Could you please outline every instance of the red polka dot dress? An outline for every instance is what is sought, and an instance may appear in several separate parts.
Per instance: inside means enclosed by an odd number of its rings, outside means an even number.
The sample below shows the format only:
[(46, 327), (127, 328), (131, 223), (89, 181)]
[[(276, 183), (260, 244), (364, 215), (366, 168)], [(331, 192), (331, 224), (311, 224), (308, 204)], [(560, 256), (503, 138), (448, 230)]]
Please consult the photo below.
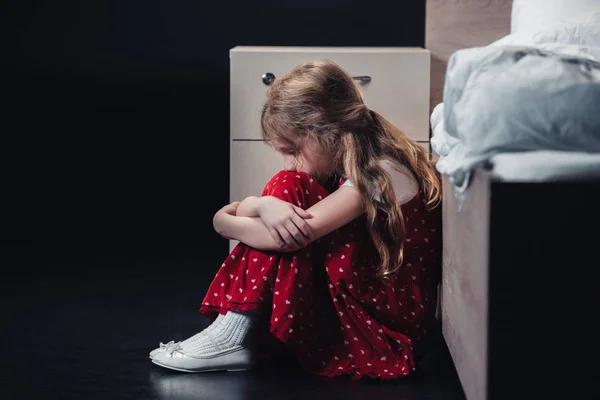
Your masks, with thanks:
[[(441, 266), (441, 209), (428, 210), (419, 194), (402, 206), (406, 232), (403, 267), (399, 273), (385, 283), (375, 275), (379, 257), (370, 239), (362, 217), (320, 239), (303, 249), (290, 253), (267, 252), (256, 250), (243, 244), (238, 245), (222, 264), (203, 301), (200, 311), (212, 319), (229, 310), (248, 310), (259, 311), (269, 332), (292, 352), (303, 367), (313, 373), (326, 376), (348, 375), (357, 379), (365, 376), (383, 379), (392, 379), (409, 375), (415, 370), (416, 354), (422, 352), (422, 339), (434, 323)], [(272, 177), (262, 194), (274, 196), (307, 209), (328, 195), (327, 190), (305, 173), (283, 171)]]

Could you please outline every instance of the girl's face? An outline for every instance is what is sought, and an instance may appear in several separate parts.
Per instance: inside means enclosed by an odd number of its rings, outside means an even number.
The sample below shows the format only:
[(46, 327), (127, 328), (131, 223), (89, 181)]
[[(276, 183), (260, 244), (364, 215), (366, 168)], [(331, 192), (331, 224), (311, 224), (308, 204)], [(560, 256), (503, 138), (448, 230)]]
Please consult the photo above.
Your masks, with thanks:
[(284, 170), (296, 172), (295, 171), (307, 173), (312, 176), (320, 182), (327, 180), (333, 171), (333, 167), (326, 156), (318, 145), (314, 144), (310, 146), (306, 145), (302, 148), (293, 148), (286, 144), (280, 143), (273, 143), (274, 149), (283, 155), (284, 161)]

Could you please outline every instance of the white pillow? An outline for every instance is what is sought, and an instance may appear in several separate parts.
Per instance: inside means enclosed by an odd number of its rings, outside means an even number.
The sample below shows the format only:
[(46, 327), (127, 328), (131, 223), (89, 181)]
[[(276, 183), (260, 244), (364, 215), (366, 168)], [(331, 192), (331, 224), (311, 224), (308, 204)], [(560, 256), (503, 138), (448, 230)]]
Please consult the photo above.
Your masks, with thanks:
[[(556, 43), (568, 45), (589, 46), (600, 47), (600, 6), (597, 11), (592, 12), (579, 15), (579, 16), (566, 19), (553, 25), (542, 29), (530, 31), (536, 43)], [(600, 5), (600, 0), (596, 0), (598, 5)]]
[(527, 31), (538, 31), (550, 25), (578, 16), (595, 12), (600, 11), (600, 0), (513, 0), (511, 19), (511, 33), (519, 33)]
[[(600, 62), (600, 9), (596, 12), (588, 13), (574, 17), (564, 19), (559, 22), (550, 23), (537, 29), (529, 28), (525, 31), (510, 34), (490, 44), (490, 46), (517, 46), (532, 47), (570, 56), (590, 58)], [(599, 5), (600, 0), (595, 0)]]

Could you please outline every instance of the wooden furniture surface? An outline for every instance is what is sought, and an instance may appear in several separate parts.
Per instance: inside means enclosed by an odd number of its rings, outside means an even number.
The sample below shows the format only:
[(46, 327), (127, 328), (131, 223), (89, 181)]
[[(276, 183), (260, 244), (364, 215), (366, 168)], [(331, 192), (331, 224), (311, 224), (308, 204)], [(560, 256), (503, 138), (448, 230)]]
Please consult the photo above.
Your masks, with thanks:
[(512, 8), (512, 0), (427, 0), (426, 13), (426, 20), (425, 47), (431, 51), (431, 87), (430, 106), (431, 110), (442, 101), (445, 74), (448, 60), (452, 53), (460, 49), (487, 45), (500, 38), (510, 33), (510, 16)]
[[(488, 296), (490, 184), (490, 172), (480, 171), (474, 177), (468, 194), (460, 202), (453, 195), (455, 187), (444, 177), (443, 231), (444, 249), (442, 282), (440, 291), (442, 331), (468, 400), (478, 400), (487, 399), (488, 323)], [(484, 46), (510, 33), (510, 16), (512, 8), (512, 0), (427, 0), (426, 13), (426, 48), (431, 51), (430, 110), (443, 101), (444, 79), (449, 58), (456, 50), (473, 47)]]

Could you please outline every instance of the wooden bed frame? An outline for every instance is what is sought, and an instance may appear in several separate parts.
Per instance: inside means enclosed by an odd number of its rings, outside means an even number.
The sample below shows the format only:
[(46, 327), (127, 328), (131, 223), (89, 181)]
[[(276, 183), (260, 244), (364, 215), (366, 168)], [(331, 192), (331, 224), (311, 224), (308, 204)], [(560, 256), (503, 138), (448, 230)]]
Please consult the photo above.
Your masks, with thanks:
[[(474, 175), (469, 188), (463, 196), (456, 198), (452, 184), (444, 177), (443, 231), (444, 257), (441, 297), (442, 332), (468, 400), (553, 398), (563, 391), (571, 398), (592, 398), (587, 396), (577, 397), (576, 392), (585, 393), (587, 374), (600, 378), (598, 359), (600, 346), (589, 345), (598, 342), (600, 331), (592, 326), (599, 314), (596, 309), (600, 304), (598, 282), (600, 235), (583, 233), (600, 225), (600, 182), (511, 183), (498, 180), (488, 170), (478, 170)], [(458, 49), (486, 45), (509, 34), (512, 0), (427, 0), (426, 46), (431, 52), (431, 109), (442, 101), (444, 77), (449, 56)], [(591, 370), (578, 365), (591, 360), (594, 365)]]

